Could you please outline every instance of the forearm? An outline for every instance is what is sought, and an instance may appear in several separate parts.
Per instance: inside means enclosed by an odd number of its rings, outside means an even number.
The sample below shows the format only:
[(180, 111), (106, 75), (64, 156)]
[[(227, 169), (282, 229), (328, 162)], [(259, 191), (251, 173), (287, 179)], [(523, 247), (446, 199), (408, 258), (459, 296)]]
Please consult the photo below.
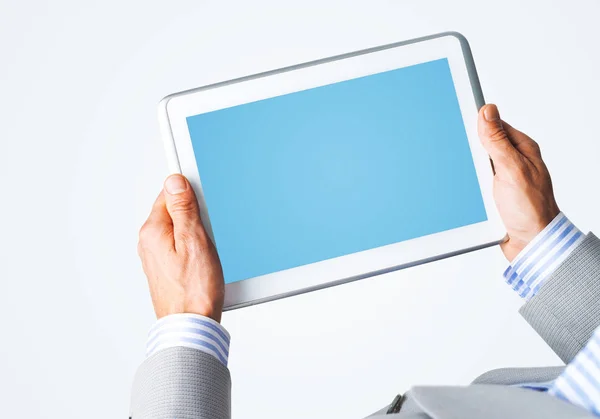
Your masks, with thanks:
[(561, 358), (566, 363), (570, 362), (591, 337), (593, 332), (600, 324), (600, 256), (600, 240), (590, 232), (582, 242), (557, 268), (545, 282), (536, 295), (521, 308), (520, 313)]
[(133, 387), (131, 403), (131, 418), (136, 419), (187, 417), (225, 419), (230, 418), (230, 397), (231, 381), (227, 367), (230, 339), (228, 332), (217, 322), (207, 317), (191, 314), (178, 314), (165, 317), (156, 322), (150, 331), (147, 344), (147, 358), (137, 372)]
[(130, 415), (132, 419), (149, 419), (191, 417), (201, 419), (229, 419), (231, 415), (231, 383), (229, 371), (216, 357), (195, 349), (180, 346), (163, 349), (145, 360), (138, 370), (134, 382), (131, 401), (131, 411)]
[(600, 295), (600, 241), (593, 234), (583, 235), (564, 214), (559, 213), (515, 258), (504, 274), (507, 282), (519, 295), (527, 301), (520, 311), (523, 316), (537, 332), (560, 357), (566, 363), (570, 362), (590, 338), (593, 332), (600, 324), (600, 307), (597, 303)]

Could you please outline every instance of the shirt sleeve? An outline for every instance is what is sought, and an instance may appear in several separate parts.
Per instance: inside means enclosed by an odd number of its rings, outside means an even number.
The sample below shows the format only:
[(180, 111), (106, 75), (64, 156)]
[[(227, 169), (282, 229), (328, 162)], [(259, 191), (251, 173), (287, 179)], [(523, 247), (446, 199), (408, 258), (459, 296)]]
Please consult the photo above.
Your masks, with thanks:
[(600, 415), (600, 328), (597, 328), (588, 343), (567, 366), (562, 374), (554, 381), (553, 385), (549, 388), (548, 393), (592, 412), (597, 415)]
[(568, 256), (584, 239), (585, 235), (572, 224), (570, 220), (561, 212), (518, 254), (503, 274), (506, 281), (522, 298), (529, 300), (537, 293), (547, 279)]
[(230, 336), (224, 327), (214, 320), (204, 316), (185, 313), (187, 314), (175, 314), (164, 317), (158, 320), (151, 329), (148, 335), (146, 356), (149, 357), (161, 350), (166, 348), (180, 346), (196, 349), (209, 354), (216, 358), (225, 366), (227, 366), (228, 360), (230, 340)]

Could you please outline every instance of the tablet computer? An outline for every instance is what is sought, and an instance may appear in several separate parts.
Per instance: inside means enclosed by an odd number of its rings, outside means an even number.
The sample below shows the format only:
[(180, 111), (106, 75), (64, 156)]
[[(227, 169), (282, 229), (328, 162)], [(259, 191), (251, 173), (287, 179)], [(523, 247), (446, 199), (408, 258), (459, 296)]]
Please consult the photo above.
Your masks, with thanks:
[(477, 137), (477, 114), (484, 101), (468, 43), (459, 33), (444, 33), (328, 58), (189, 90), (166, 97), (159, 105), (159, 121), (171, 172), (186, 175), (197, 194), (202, 220), (219, 253), (226, 284), (225, 309), (231, 309), (331, 286), (497, 244), (506, 235), (492, 197), (492, 170), (489, 159)]

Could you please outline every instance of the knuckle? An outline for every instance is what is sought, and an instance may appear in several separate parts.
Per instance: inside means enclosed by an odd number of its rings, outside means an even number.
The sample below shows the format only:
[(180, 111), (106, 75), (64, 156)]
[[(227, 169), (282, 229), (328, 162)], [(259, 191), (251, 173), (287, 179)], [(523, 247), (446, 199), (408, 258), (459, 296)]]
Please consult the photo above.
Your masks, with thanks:
[(165, 233), (165, 228), (160, 225), (155, 224), (157, 223), (146, 222), (141, 228), (139, 232), (138, 247), (142, 249), (149, 245), (150, 245), (161, 239)]
[(539, 156), (541, 156), (541, 148), (539, 144), (536, 141), (532, 140), (531, 141), (531, 145), (530, 145), (532, 150)]
[(140, 246), (149, 241), (153, 235), (154, 233), (154, 227), (149, 222), (145, 222), (140, 229), (139, 234), (139, 244)]
[(178, 199), (172, 203), (172, 212), (181, 213), (191, 213), (195, 212), (196, 208), (196, 205), (194, 201), (190, 199)]
[(139, 257), (141, 257), (143, 256), (145, 252), (144, 251), (144, 247), (141, 242), (142, 241), (138, 241), (137, 248), (137, 253)]
[(497, 125), (496, 125), (492, 128), (491, 128), (488, 134), (489, 138), (492, 142), (501, 141), (507, 140), (507, 135), (505, 131), (501, 126)]

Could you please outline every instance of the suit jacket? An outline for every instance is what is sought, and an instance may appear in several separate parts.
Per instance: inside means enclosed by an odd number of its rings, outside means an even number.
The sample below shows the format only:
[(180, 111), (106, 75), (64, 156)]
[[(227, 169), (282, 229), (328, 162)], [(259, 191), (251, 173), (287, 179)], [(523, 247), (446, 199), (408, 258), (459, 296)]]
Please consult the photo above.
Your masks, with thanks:
[[(431, 419), (519, 419), (534, 418), (563, 419), (596, 418), (592, 414), (583, 409), (542, 392), (520, 388), (518, 384), (550, 381), (560, 375), (564, 367), (505, 369), (489, 371), (478, 378), (470, 386), (460, 387), (445, 386), (415, 387), (410, 390), (399, 414), (385, 415), (388, 405), (369, 418)], [(231, 382), (229, 371), (213, 356), (190, 348), (176, 347), (163, 350), (145, 360), (135, 376), (131, 402), (131, 415), (132, 419), (195, 418), (225, 419), (231, 416), (230, 396)], [(600, 322), (600, 240), (590, 233), (556, 270), (537, 294), (520, 309), (520, 313), (565, 363), (569, 363), (585, 345)]]

